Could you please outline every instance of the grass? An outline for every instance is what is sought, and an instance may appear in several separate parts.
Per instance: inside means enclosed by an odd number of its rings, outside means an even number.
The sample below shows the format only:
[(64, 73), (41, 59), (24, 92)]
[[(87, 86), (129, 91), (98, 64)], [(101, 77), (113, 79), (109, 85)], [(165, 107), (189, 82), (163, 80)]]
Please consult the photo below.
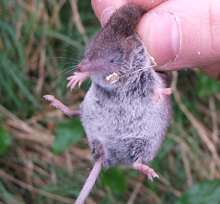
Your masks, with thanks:
[[(0, 103), (0, 203), (74, 203), (92, 167), (87, 139), (84, 135), (72, 145), (64, 144), (58, 152), (54, 148), (56, 138), (68, 139), (69, 132), (76, 133), (71, 120), (52, 107), (41, 97), (45, 94), (52, 94), (73, 109), (77, 109), (89, 86), (89, 82), (84, 83), (81, 89), (75, 89), (71, 92), (66, 89), (66, 77), (72, 73), (81, 57), (85, 46), (92, 37), (100, 28), (98, 21), (94, 15), (89, 1), (79, 1), (77, 5), (74, 0), (69, 1), (65, 0), (56, 1), (50, 0), (42, 1), (0, 0), (0, 7), (0, 92), (1, 96)], [(219, 135), (220, 113), (220, 85), (207, 77), (198, 70), (186, 70), (188, 71), (173, 72), (173, 100), (174, 116), (166, 138), (156, 158), (151, 164), (160, 177), (149, 183), (146, 176), (124, 166), (114, 168), (102, 172), (95, 187), (87, 200), (87, 204), (100, 203), (104, 204), (111, 203), (144, 203), (159, 204), (174, 203), (178, 204), (197, 203), (206, 203), (205, 199), (209, 198), (210, 203), (219, 203), (220, 155)], [(196, 192), (203, 192), (201, 195)]]

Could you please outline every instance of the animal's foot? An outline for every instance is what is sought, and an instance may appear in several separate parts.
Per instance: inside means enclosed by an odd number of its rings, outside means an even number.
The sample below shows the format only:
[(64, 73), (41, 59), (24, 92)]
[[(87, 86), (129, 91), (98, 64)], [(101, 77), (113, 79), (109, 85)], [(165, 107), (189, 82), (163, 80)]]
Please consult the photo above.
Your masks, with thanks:
[(72, 89), (76, 86), (77, 82), (79, 87), (80, 87), (83, 81), (89, 77), (88, 73), (84, 72), (83, 73), (75, 72), (73, 76), (68, 77), (67, 80), (69, 80), (69, 83), (67, 84), (67, 88), (70, 87), (72, 91)]
[(138, 158), (140, 159), (137, 159), (133, 165), (133, 168), (147, 175), (149, 180), (153, 181), (153, 178), (157, 177), (158, 179), (159, 177), (154, 170), (146, 165), (142, 164), (142, 157)]
[(51, 102), (51, 105), (61, 110), (62, 112), (70, 117), (73, 117), (80, 116), (80, 111), (76, 110), (73, 110), (69, 108), (62, 103), (58, 100), (52, 95), (46, 95), (42, 97), (46, 98), (45, 99)]
[(165, 95), (171, 95), (172, 91), (171, 88), (160, 88), (156, 87), (155, 89), (154, 87), (154, 96), (152, 100), (155, 102), (158, 102), (159, 98), (162, 102), (163, 100)]
[(47, 100), (51, 102), (51, 104), (50, 105), (55, 107), (58, 108), (59, 108), (59, 101), (52, 95), (44, 95), (43, 97)]

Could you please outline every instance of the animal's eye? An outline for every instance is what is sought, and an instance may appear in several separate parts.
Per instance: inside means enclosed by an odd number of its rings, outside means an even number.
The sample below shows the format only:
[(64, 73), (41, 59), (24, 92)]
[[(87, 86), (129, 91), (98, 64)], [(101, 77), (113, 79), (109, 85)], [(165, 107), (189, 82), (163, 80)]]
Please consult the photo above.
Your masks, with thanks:
[(114, 59), (111, 59), (110, 62), (113, 63), (114, 61)]

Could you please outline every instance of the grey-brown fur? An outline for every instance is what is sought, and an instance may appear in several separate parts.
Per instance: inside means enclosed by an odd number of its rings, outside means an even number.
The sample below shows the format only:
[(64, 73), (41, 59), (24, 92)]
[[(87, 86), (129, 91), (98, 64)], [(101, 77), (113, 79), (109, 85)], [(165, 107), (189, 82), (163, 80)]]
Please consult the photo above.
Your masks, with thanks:
[[(141, 40), (135, 31), (135, 27), (146, 10), (133, 5), (128, 5), (118, 10), (111, 18), (105, 27), (95, 36), (85, 52), (85, 56), (80, 63), (79, 66), (84, 68), (91, 78), (92, 84), (81, 105), (82, 114), (81, 119), (86, 132), (94, 161), (97, 161), (102, 155), (103, 168), (107, 168), (119, 164), (132, 164), (141, 156), (143, 156), (143, 163), (149, 163), (155, 157), (160, 146), (165, 137), (172, 115), (171, 101), (169, 96), (165, 96), (163, 101), (159, 100), (157, 103), (152, 100), (154, 93), (154, 87), (165, 88), (169, 86), (171, 79), (169, 74), (165, 73), (156, 73), (152, 67), (127, 76), (113, 84), (108, 84), (106, 77), (113, 72), (123, 75), (150, 65), (150, 60), (147, 54), (144, 46)], [(101, 144), (104, 152), (101, 156), (96, 145)]]
[[(45, 99), (51, 101), (51, 104), (62, 111), (69, 116), (72, 117), (81, 115), (81, 120), (85, 129), (91, 149), (91, 153), (95, 164), (75, 204), (83, 204), (85, 200), (92, 188), (99, 173), (102, 168), (106, 169), (117, 164), (132, 164), (133, 168), (146, 174), (150, 180), (159, 176), (149, 167), (142, 163), (148, 163), (153, 160), (166, 134), (167, 128), (172, 116), (172, 109), (170, 97), (171, 91), (170, 87), (171, 78), (169, 74), (162, 72), (155, 72), (150, 65), (151, 63), (144, 46), (141, 40), (134, 30), (142, 15), (147, 11), (134, 5), (129, 5), (121, 8), (113, 15), (107, 24), (94, 38), (86, 50), (84, 57), (79, 64), (77, 69), (81, 72), (67, 78), (70, 81), (67, 86), (73, 89), (78, 82), (79, 86), (87, 77), (91, 78), (92, 84), (82, 103), (80, 112), (69, 109), (52, 95), (44, 95)], [(109, 84), (105, 77), (114, 76), (115, 74), (121, 78), (113, 84)]]

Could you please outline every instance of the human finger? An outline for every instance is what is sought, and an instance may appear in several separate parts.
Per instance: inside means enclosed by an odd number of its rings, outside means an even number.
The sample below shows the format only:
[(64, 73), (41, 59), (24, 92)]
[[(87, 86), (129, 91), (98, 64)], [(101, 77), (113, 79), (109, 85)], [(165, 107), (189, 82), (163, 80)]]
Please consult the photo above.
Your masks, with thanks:
[(220, 7), (220, 1), (211, 1), (189, 0), (182, 1), (174, 0), (170, 0), (159, 5), (144, 15), (138, 25), (137, 30), (143, 41), (149, 53), (154, 59), (158, 65), (157, 70), (165, 71), (176, 70), (212, 65), (220, 62), (220, 13), (218, 8)]
[(94, 11), (102, 26), (104, 26), (107, 22), (111, 16), (114, 12), (116, 10), (122, 6), (126, 5), (127, 4), (135, 4), (139, 6), (141, 6), (145, 8), (150, 9), (156, 6), (165, 1), (166, 0), (153, 0), (155, 1), (149, 0), (101, 0), (103, 1), (97, 0), (92, 0), (92, 6)]

